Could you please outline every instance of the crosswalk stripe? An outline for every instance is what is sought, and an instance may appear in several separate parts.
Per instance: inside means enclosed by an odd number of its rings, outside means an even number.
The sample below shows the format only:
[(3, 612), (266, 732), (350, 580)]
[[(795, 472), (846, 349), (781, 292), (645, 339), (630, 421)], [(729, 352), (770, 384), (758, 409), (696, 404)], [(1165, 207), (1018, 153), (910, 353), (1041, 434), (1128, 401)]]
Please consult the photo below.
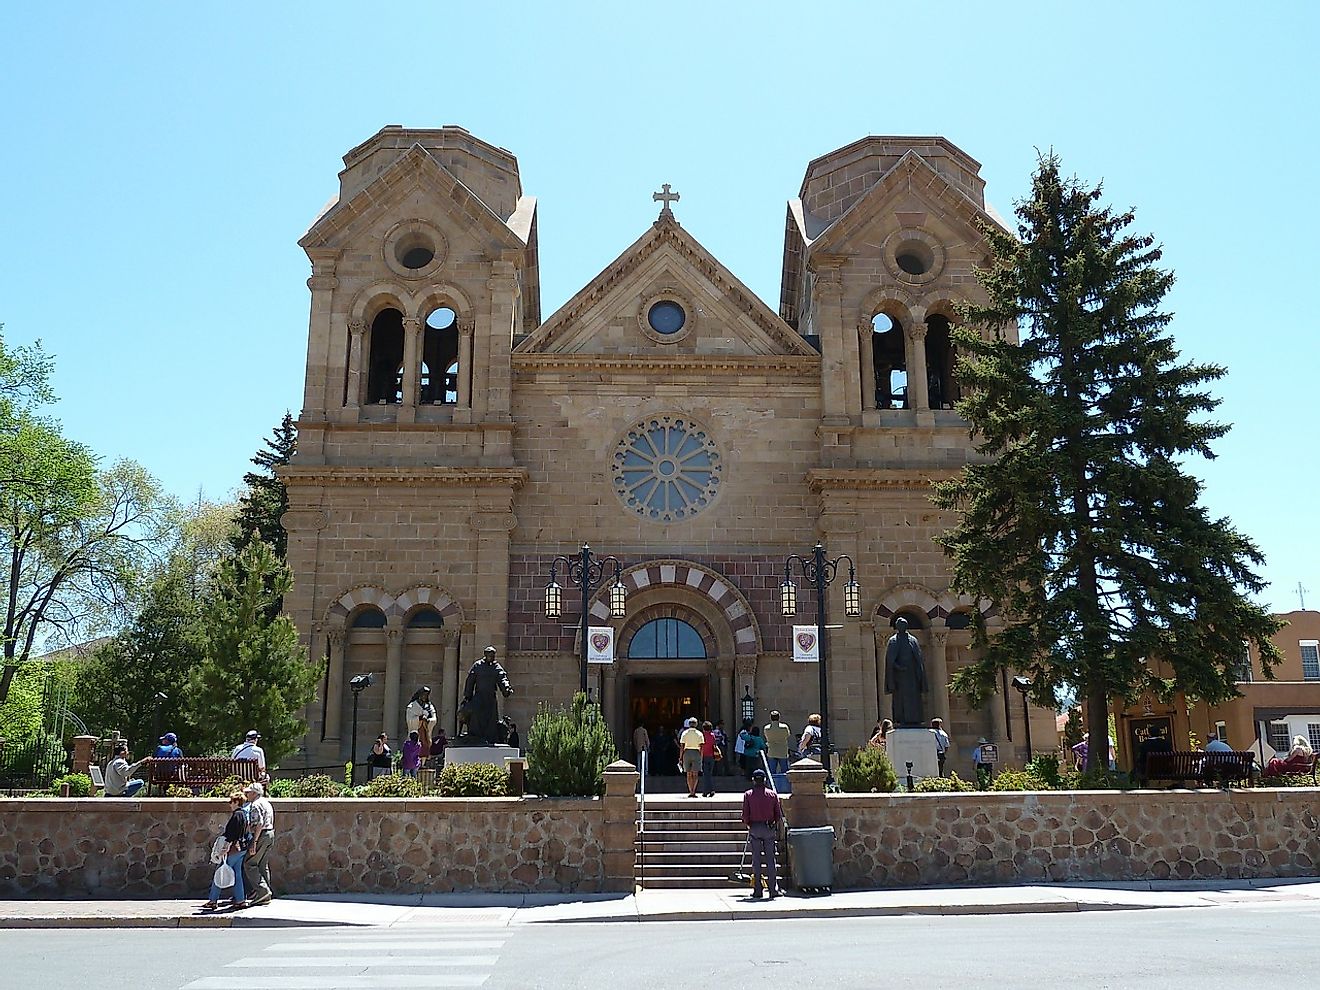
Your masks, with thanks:
[(374, 956), (367, 953), (342, 956), (325, 956), (318, 958), (293, 958), (276, 961), (266, 957), (247, 957), (226, 964), (226, 968), (261, 968), (271, 972), (287, 968), (355, 968), (359, 969), (376, 968), (444, 968), (466, 966), (494, 966), (499, 958), (494, 955), (480, 955), (445, 957), (418, 958), (411, 956)]
[[(243, 990), (365, 990), (369, 988), (395, 988), (399, 990), (412, 985), (400, 981), (404, 979), (415, 979), (418, 974), (410, 974), (407, 978), (397, 975), (343, 975), (331, 982), (324, 976), (258, 977), (243, 983)], [(475, 975), (454, 975), (426, 976), (426, 987), (479, 987), (488, 979), (487, 974)], [(233, 977), (205, 977), (185, 985), (181, 990), (234, 990)]]
[[(371, 941), (361, 947), (366, 951), (394, 950), (429, 951), (441, 952), (454, 949), (473, 950), (498, 950), (505, 945), (507, 938), (503, 937), (497, 940), (452, 939), (442, 940), (427, 936), (415, 939), (394, 941)], [(275, 943), (266, 947), (265, 952), (325, 952), (332, 946), (339, 948), (345, 947), (345, 939), (336, 941)], [(402, 939), (401, 933), (395, 933), (395, 939)]]

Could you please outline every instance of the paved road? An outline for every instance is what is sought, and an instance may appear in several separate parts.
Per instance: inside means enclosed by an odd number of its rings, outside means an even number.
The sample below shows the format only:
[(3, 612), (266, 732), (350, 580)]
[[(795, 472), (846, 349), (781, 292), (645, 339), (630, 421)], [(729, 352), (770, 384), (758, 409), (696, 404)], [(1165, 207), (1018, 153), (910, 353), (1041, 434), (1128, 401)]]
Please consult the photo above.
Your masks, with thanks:
[(626, 924), (474, 925), (349, 929), (5, 931), (0, 987), (46, 990), (325, 990), (459, 987), (629, 990), (633, 987), (736, 987), (765, 980), (780, 988), (973, 987), (1099, 990), (1179, 988), (1240, 990), (1248, 986), (1308, 985), (1320, 978), (1320, 957), (1312, 950), (1320, 909), (1307, 904), (1023, 916), (917, 917)]

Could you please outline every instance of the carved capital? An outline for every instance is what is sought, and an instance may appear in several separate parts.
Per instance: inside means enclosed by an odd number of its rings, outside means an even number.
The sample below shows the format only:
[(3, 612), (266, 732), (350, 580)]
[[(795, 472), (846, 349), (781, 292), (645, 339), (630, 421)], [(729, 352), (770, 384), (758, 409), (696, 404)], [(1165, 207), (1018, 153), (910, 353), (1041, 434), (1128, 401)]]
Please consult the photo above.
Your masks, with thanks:
[(388, 647), (394, 647), (401, 644), (403, 630), (397, 626), (391, 625), (386, 627), (385, 632)]
[(346, 630), (340, 626), (329, 629), (328, 636), (329, 647), (334, 651), (340, 650), (343, 646), (346, 636)]
[(280, 524), (285, 531), (291, 534), (298, 531), (320, 531), (328, 525), (328, 516), (324, 511), (313, 509), (289, 509), (280, 518)]
[(741, 656), (736, 658), (735, 663), (736, 688), (743, 686), (751, 686), (755, 678), (757, 667), (757, 661), (756, 657)]
[(470, 317), (456, 320), (458, 333), (460, 337), (471, 337), (475, 331), (475, 320)]
[(348, 327), (350, 334), (354, 337), (360, 337), (364, 334), (366, 327), (365, 322), (359, 320), (349, 321)]
[(327, 291), (335, 289), (338, 284), (337, 278), (332, 274), (314, 274), (306, 280), (307, 287), (314, 292), (319, 291)]
[(948, 629), (936, 628), (932, 627), (929, 631), (930, 642), (932, 646), (936, 646), (943, 647), (947, 644), (949, 633)]
[(406, 332), (412, 334), (418, 333), (422, 329), (423, 321), (417, 317), (405, 317), (403, 320), (403, 325)]
[(908, 337), (915, 341), (924, 341), (927, 335), (928, 329), (927, 325), (923, 322), (915, 322), (906, 329)]

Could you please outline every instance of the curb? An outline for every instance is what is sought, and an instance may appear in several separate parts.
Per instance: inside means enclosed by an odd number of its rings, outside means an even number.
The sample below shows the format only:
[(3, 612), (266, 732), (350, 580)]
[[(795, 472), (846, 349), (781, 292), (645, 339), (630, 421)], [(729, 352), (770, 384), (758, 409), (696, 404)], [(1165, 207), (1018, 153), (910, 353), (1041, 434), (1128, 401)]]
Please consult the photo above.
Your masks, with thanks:
[(0, 929), (101, 929), (143, 928), (158, 929), (235, 928), (363, 927), (369, 927), (346, 921), (316, 921), (275, 918), (245, 918), (203, 915), (195, 916), (189, 915), (163, 918), (95, 916), (53, 917), (0, 917)]

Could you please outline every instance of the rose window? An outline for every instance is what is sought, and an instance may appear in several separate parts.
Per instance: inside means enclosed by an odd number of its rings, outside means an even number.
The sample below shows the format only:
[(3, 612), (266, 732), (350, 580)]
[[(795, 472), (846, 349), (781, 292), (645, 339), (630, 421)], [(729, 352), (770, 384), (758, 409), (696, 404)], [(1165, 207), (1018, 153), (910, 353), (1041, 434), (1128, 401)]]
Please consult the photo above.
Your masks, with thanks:
[(689, 518), (709, 505), (716, 493), (721, 478), (722, 462), (714, 441), (704, 429), (681, 417), (657, 416), (641, 422), (626, 433), (617, 446), (612, 465), (615, 490), (625, 505), (644, 518), (656, 522), (670, 522)]

